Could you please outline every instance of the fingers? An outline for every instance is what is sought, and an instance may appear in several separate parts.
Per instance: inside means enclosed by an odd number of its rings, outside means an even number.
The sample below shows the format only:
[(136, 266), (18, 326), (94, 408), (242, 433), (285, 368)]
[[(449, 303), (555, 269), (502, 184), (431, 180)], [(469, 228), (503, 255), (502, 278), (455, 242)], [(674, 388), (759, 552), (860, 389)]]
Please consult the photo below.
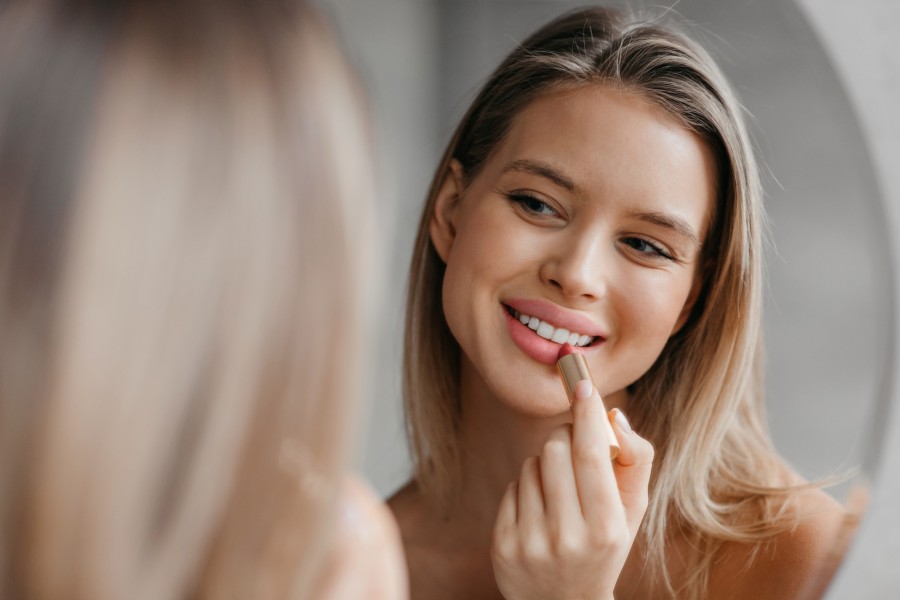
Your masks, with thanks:
[[(493, 533), (491, 556), (495, 579), (502, 594), (508, 598), (559, 598), (562, 590), (566, 597), (610, 597), (647, 507), (647, 489), (653, 457), (652, 446), (631, 430), (620, 411), (607, 414), (599, 395), (589, 381), (578, 383), (572, 407), (573, 424), (555, 429), (545, 443), (539, 456), (527, 459), (522, 466), (518, 481), (509, 485), (501, 500)], [(610, 460), (609, 439), (611, 427), (622, 448), (615, 463)]]
[[(584, 381), (576, 385), (575, 398), (572, 406), (573, 420), (573, 466), (579, 495), (586, 520), (597, 525), (610, 516), (610, 510), (623, 517), (631, 534), (635, 535), (648, 505), (648, 488), (654, 454), (652, 445), (633, 431), (621, 410), (616, 409), (607, 414), (597, 390), (588, 382)], [(619, 453), (615, 461), (609, 461), (609, 436), (607, 423), (611, 423), (620, 447)]]
[(540, 457), (540, 469), (545, 505), (545, 514), (550, 531), (559, 532), (574, 525), (582, 520), (582, 514), (572, 462), (572, 430), (570, 425), (565, 425), (554, 430), (544, 445)]
[(518, 484), (517, 523), (524, 528), (533, 527), (539, 527), (543, 521), (544, 509), (544, 500), (541, 482), (540, 465), (538, 457), (531, 457), (523, 463)]
[(607, 414), (599, 394), (589, 381), (585, 380), (576, 385), (572, 407), (573, 421), (572, 462), (578, 493), (585, 518), (589, 523), (599, 523), (611, 516), (622, 515), (622, 509), (609, 452), (609, 441), (606, 424)]
[(614, 429), (620, 444), (620, 451), (613, 465), (618, 488), (622, 503), (626, 508), (626, 516), (630, 531), (635, 534), (648, 504), (648, 486), (651, 474), (654, 455), (652, 444), (634, 432), (622, 411), (617, 408), (610, 412), (608, 417)]
[(504, 540), (509, 539), (516, 526), (517, 520), (518, 488), (518, 482), (514, 481), (509, 484), (501, 500), (499, 507), (494, 529), (494, 540)]

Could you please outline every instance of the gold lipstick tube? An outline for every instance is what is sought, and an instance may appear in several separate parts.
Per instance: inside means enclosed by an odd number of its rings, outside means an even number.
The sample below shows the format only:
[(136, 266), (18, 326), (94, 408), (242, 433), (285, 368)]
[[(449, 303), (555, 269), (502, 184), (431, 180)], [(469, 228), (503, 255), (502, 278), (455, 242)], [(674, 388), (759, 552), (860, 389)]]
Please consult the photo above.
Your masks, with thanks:
[[(558, 360), (557, 366), (571, 406), (574, 399), (575, 387), (580, 380), (588, 380), (594, 385), (592, 377), (585, 359), (581, 354), (574, 352), (564, 356)], [(598, 394), (598, 399), (603, 407), (604, 419), (609, 440), (610, 459), (615, 459), (619, 451), (619, 444), (615, 433), (610, 423), (601, 399)]]

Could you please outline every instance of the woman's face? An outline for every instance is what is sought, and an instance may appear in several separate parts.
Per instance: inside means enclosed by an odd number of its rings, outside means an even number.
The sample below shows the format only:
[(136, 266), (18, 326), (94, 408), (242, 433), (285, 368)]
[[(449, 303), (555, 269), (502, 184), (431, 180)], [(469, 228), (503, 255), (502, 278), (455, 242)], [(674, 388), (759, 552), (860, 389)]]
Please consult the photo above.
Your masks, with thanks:
[(483, 386), (507, 404), (534, 416), (550, 416), (567, 410), (568, 402), (554, 366), (561, 342), (587, 344), (583, 349), (598, 388), (611, 406), (624, 405), (623, 390), (649, 369), (672, 334), (684, 323), (699, 287), (700, 242), (706, 235), (715, 189), (715, 160), (704, 141), (636, 93), (598, 85), (540, 96), (518, 115), (507, 135), (466, 188), (458, 163), (442, 185), (431, 225), (432, 241), (446, 264), (442, 299), (447, 323), (463, 352), (463, 369), (472, 369), (468, 380)]

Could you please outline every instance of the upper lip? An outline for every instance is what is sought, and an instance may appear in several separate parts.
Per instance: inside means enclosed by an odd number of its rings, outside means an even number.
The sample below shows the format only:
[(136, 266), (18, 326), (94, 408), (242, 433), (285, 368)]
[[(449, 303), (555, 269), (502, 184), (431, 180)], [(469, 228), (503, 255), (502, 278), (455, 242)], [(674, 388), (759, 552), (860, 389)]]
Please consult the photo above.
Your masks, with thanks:
[(597, 337), (606, 338), (606, 332), (590, 318), (582, 314), (565, 309), (552, 302), (541, 299), (514, 299), (502, 301), (504, 304), (520, 313), (535, 317), (552, 325), (557, 328), (563, 328), (571, 332)]

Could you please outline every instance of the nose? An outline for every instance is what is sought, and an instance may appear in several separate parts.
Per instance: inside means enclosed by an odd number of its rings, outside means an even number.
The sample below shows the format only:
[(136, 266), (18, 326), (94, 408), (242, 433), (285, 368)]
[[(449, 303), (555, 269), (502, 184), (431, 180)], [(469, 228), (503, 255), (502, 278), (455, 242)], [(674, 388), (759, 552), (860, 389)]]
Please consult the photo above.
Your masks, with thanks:
[(605, 296), (607, 292), (608, 279), (613, 262), (601, 235), (594, 233), (572, 234), (558, 240), (541, 265), (540, 276), (544, 283), (554, 288), (565, 298), (572, 299), (596, 300)]

